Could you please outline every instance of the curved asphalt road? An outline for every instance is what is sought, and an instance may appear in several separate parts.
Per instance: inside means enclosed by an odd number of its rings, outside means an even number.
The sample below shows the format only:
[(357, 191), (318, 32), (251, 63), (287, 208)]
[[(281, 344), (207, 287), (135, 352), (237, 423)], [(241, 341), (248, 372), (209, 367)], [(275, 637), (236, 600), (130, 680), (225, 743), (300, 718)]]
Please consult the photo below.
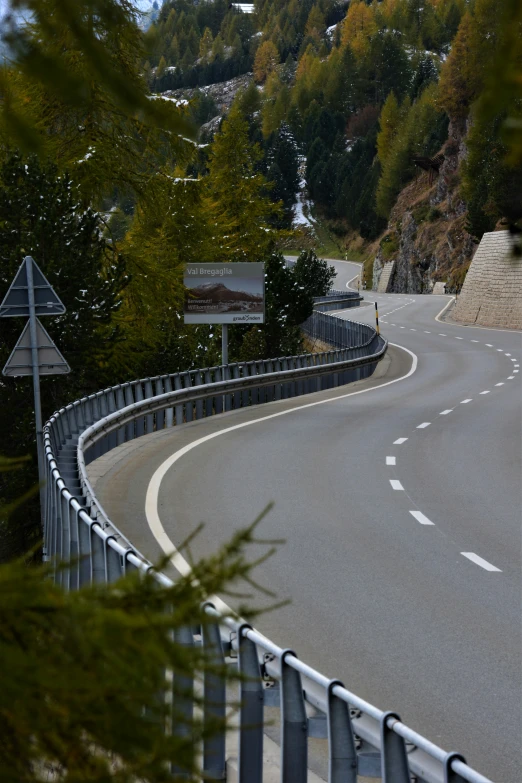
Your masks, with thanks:
[[(209, 553), (274, 499), (276, 508), (261, 522), (261, 535), (286, 538), (287, 543), (256, 575), (281, 597), (290, 597), (292, 605), (260, 618), (257, 627), (280, 645), (295, 648), (302, 658), (328, 675), (343, 679), (348, 688), (382, 708), (397, 710), (408, 724), (448, 750), (459, 749), (471, 765), (500, 783), (518, 783), (521, 778), (521, 492), (521, 333), (464, 327), (434, 319), (450, 298), (415, 295), (378, 295), (368, 291), (365, 299), (378, 301), (382, 334), (391, 342), (407, 348), (419, 358), (416, 372), (402, 381), (353, 396), (344, 395), (407, 373), (412, 358), (397, 348), (387, 377), (328, 392), (241, 411), (142, 439), (143, 444), (121, 455), (96, 486), (99, 496), (114, 521), (153, 559), (161, 552), (147, 527), (143, 503), (150, 478), (161, 463), (181, 446), (212, 431), (333, 396), (333, 401), (253, 424), (217, 437), (188, 452), (165, 475), (159, 493), (159, 516), (170, 539), (177, 544), (202, 520), (208, 523), (193, 549), (196, 555)], [(358, 266), (336, 261), (338, 289), (357, 274)], [(372, 323), (374, 315), (372, 304), (337, 315)]]

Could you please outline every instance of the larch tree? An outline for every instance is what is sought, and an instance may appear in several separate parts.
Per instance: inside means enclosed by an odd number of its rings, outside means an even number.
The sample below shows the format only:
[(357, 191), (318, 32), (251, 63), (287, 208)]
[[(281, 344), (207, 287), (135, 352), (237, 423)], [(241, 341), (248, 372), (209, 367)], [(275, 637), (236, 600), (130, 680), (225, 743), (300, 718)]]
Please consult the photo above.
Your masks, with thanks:
[(215, 137), (210, 154), (206, 201), (210, 226), (213, 237), (214, 261), (252, 261), (261, 260), (275, 238), (275, 232), (270, 227), (270, 220), (280, 212), (280, 207), (269, 200), (267, 193), (269, 185), (263, 175), (257, 171), (262, 157), (261, 149), (250, 141), (248, 123), (237, 106), (233, 106), (219, 133)]
[(392, 90), (389, 94), (383, 106), (379, 119), (379, 125), (380, 129), (377, 138), (377, 150), (380, 163), (384, 165), (389, 155), (400, 123), (402, 118), (400, 107), (394, 92)]
[(468, 115), (470, 106), (477, 96), (478, 92), (478, 79), (473, 17), (468, 11), (462, 19), (450, 53), (442, 69), (439, 85), (439, 104), (452, 119), (462, 119)]
[(259, 83), (263, 83), (267, 78), (279, 65), (280, 59), (279, 53), (275, 45), (272, 41), (268, 40), (263, 42), (259, 47), (256, 53), (253, 69), (254, 75), (254, 79)]

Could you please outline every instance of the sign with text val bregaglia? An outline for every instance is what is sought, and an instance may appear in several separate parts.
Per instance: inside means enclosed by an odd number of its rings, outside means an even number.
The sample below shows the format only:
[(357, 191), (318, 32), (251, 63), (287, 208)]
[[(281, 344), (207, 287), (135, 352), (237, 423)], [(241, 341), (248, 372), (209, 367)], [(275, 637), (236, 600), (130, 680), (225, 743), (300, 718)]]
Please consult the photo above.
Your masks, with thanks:
[(225, 264), (186, 264), (184, 275), (185, 295), (184, 320), (185, 324), (234, 324), (245, 325), (264, 322), (265, 297), (264, 292), (264, 263), (237, 262)]

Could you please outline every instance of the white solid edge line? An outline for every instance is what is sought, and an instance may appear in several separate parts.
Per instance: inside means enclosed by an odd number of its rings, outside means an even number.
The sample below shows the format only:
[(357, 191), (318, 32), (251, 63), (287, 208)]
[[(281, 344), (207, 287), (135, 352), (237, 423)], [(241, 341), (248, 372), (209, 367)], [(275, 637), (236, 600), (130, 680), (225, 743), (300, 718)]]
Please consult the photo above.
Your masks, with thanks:
[(492, 572), (501, 572), (501, 570), (476, 554), (472, 552), (461, 552), (461, 556), (462, 555), (468, 559), (481, 567), (487, 571)]
[[(491, 327), (479, 326), (481, 325), (461, 324), (455, 321), (454, 325), (458, 327), (467, 329), (468, 328), (482, 329), (486, 331), (503, 332), (519, 334), (522, 334), (522, 330), (512, 329), (503, 329)], [(441, 322), (440, 317), (455, 299), (455, 298), (452, 294), (449, 301), (438, 314), (435, 318), (435, 320)], [(444, 295), (434, 295), (437, 296), (446, 296)]]
[(391, 487), (395, 490), (400, 491), (404, 491), (404, 488), (399, 480), (393, 479), (388, 480), (390, 481)]
[(449, 300), (446, 304), (441, 310), (435, 317), (435, 321), (441, 322), (440, 317), (451, 304), (454, 300), (455, 302), (455, 298), (454, 296), (450, 296)]
[(393, 442), (395, 446), (396, 445), (400, 445), (408, 440), (408, 438), (404, 437), (402, 437)]
[[(181, 575), (187, 575), (191, 572), (190, 564), (181, 554), (168, 536), (159, 517), (158, 504), (161, 483), (168, 470), (183, 456), (201, 444), (220, 436), (239, 429), (272, 419), (364, 393), (385, 387), (404, 380), (410, 377), (415, 373), (418, 363), (418, 357), (410, 350), (402, 346), (392, 343), (387, 343), (391, 346), (399, 348), (409, 354), (412, 358), (412, 365), (410, 369), (405, 375), (371, 388), (354, 391), (336, 397), (296, 406), (292, 408), (219, 430), (196, 440), (178, 450), (163, 462), (155, 471), (148, 484), (145, 501), (145, 513), (149, 528), (157, 542), (165, 554), (169, 556), (171, 562)], [(231, 612), (230, 608), (217, 596), (212, 598), (218, 610), (224, 612)]]
[(395, 466), (396, 464), (396, 457), (394, 456), (386, 456), (386, 465), (391, 466)]
[(422, 512), (414, 510), (410, 510), (409, 512), (420, 524), (425, 525), (434, 525), (434, 523), (425, 516)]

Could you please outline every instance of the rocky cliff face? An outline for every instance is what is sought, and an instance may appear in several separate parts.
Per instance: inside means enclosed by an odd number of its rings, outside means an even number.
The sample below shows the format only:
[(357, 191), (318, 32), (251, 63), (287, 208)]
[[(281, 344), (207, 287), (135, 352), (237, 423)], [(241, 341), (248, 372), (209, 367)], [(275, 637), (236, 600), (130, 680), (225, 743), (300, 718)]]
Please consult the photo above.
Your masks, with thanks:
[(373, 289), (377, 289), (379, 278), (386, 261), (395, 260), (394, 268), (387, 290), (391, 292), (431, 293), (436, 282), (443, 281), (448, 283), (448, 290), (453, 291), (461, 285), (476, 247), (474, 240), (466, 231), (466, 205), (460, 194), (459, 165), (466, 155), (465, 138), (467, 128), (464, 123), (450, 123), (448, 140), (442, 150), (444, 160), (437, 177), (430, 186), (428, 172), (419, 173), (415, 180), (407, 185), (400, 194), (390, 216), (387, 233), (381, 242), (373, 264)]
[(253, 77), (253, 73), (248, 73), (223, 82), (221, 82), (197, 88), (182, 88), (162, 93), (162, 96), (179, 99), (191, 99), (197, 92), (201, 92), (212, 97), (217, 105), (221, 117), (228, 112), (238, 91), (247, 88)]

